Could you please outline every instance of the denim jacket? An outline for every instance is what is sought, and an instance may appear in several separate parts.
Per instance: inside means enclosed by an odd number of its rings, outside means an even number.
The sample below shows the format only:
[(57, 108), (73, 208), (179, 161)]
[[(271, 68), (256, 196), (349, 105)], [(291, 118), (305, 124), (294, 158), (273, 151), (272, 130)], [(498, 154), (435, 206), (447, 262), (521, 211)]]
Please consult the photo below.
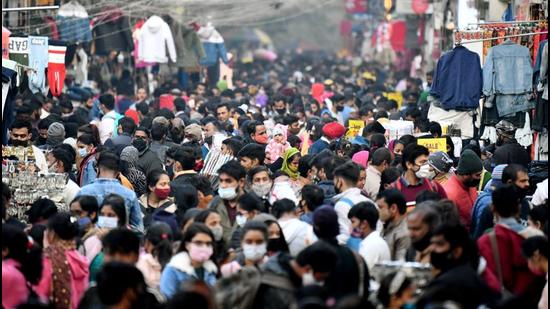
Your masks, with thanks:
[(95, 196), (100, 205), (105, 197), (106, 196), (113, 193), (119, 195), (124, 199), (126, 208), (129, 225), (135, 230), (142, 233), (144, 229), (142, 215), (138, 199), (135, 193), (129, 189), (121, 185), (119, 181), (115, 179), (101, 178), (97, 178), (94, 182), (83, 187), (77, 195), (77, 196), (88, 195)]
[(487, 56), (483, 70), (483, 94), (487, 96), (498, 94), (522, 94), (531, 91), (532, 87), (532, 79), (533, 71), (531, 63), (532, 62), (528, 48), (514, 43), (511, 41), (507, 41), (497, 46), (490, 48)]
[(479, 105), (479, 100), (481, 96), (482, 84), (482, 76), (480, 60), (478, 55), (462, 46), (458, 46), (443, 55), (439, 60), (434, 74), (432, 86), (430, 92), (431, 95), (439, 99), (444, 109), (449, 110), (453, 109), (458, 110), (467, 110), (476, 109)]

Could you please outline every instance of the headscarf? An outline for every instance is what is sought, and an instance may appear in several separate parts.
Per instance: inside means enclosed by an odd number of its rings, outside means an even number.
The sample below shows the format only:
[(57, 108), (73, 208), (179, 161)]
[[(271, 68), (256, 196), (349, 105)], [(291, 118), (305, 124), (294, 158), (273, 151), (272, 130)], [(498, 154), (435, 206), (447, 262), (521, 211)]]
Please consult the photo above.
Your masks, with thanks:
[(294, 171), (291, 170), (289, 166), (291, 162), (289, 162), (291, 157), (301, 152), (297, 149), (292, 147), (285, 151), (283, 155), (283, 163), (281, 169), (281, 171), (285, 172), (292, 180), (296, 180), (298, 178), (299, 174), (298, 168)]
[(370, 155), (369, 151), (363, 150), (364, 151), (360, 151), (354, 154), (352, 158), (352, 161), (360, 165), (364, 168), (367, 168), (368, 164), (369, 156)]
[(54, 308), (71, 308), (71, 274), (70, 267), (68, 267), (67, 261), (66, 252), (75, 249), (75, 244), (73, 240), (59, 240), (55, 243), (49, 245), (45, 250), (44, 248), (45, 255), (51, 262), (53, 275), (52, 280), (50, 301), (54, 306)]

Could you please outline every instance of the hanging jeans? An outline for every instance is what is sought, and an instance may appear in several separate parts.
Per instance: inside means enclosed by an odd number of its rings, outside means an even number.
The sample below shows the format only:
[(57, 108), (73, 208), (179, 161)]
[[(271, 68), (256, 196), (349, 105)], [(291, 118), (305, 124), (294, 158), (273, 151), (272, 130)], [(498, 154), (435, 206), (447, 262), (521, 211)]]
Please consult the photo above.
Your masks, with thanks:
[(208, 67), (207, 68), (207, 77), (209, 88), (213, 88), (216, 87), (218, 80), (219, 82), (220, 71), (220, 67), (219, 63)]

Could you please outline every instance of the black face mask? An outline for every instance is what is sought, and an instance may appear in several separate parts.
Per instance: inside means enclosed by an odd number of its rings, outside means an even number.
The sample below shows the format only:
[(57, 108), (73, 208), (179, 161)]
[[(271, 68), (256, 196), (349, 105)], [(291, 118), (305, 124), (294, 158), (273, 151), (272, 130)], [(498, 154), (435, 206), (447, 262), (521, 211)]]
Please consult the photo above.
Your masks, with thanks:
[(416, 241), (413, 241), (412, 244), (413, 248), (417, 251), (421, 252), (423, 251), (430, 246), (431, 242), (432, 233), (430, 232), (429, 232), (425, 235), (420, 240)]
[(27, 147), (28, 145), (28, 141), (25, 141), (17, 139), (13, 139), (10, 141), (12, 146), (19, 147)]
[(45, 145), (47, 140), (47, 138), (39, 137), (38, 138), (36, 144), (37, 145)]
[(280, 115), (285, 115), (286, 113), (286, 108), (282, 109), (275, 109), (276, 112)]
[(274, 252), (279, 252), (287, 250), (287, 246), (284, 240), (280, 237), (278, 238), (272, 238), (268, 240), (267, 245), (267, 251)]
[(516, 186), (515, 187), (515, 188), (520, 199), (522, 200), (528, 195), (529, 191), (529, 187), (528, 187), (525, 189), (520, 188)]
[(430, 255), (430, 262), (433, 267), (444, 272), (454, 267), (456, 263), (452, 256), (451, 252), (450, 251), (439, 253), (432, 251)]
[(344, 106), (338, 105), (336, 106), (336, 110), (340, 112), (344, 110)]
[(479, 186), (481, 180), (479, 179), (471, 179), (467, 181), (463, 184), (467, 187), (475, 187)]
[(133, 146), (140, 152), (141, 152), (147, 148), (147, 141), (146, 141), (143, 139), (134, 139), (132, 143)]

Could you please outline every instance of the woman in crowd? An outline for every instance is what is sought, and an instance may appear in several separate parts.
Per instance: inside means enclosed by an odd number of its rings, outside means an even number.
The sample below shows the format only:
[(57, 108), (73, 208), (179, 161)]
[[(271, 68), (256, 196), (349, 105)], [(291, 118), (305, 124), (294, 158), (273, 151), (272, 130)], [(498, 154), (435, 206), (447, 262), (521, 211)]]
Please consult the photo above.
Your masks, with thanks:
[(83, 134), (77, 138), (77, 143), (78, 151), (77, 160), (78, 172), (77, 177), (78, 183), (81, 187), (85, 185), (89, 184), (93, 182), (97, 176), (96, 172), (94, 168), (94, 164), (96, 161), (96, 156), (97, 144), (94, 139), (92, 135), (88, 134)]
[(222, 266), (221, 269), (221, 273), (223, 277), (227, 277), (236, 272), (244, 266), (257, 266), (266, 261), (268, 233), (266, 224), (259, 221), (250, 221), (245, 224), (241, 231), (241, 252), (237, 253), (235, 260)]
[(141, 196), (147, 192), (147, 184), (146, 175), (140, 170), (136, 166), (139, 156), (139, 152), (135, 147), (131, 146), (126, 146), (122, 151), (120, 155), (121, 173), (129, 180), (132, 185), (137, 196)]
[(75, 240), (78, 234), (78, 227), (77, 218), (72, 216), (68, 213), (58, 213), (48, 220), (47, 228), (44, 241), (44, 267), (41, 281), (38, 288), (40, 294), (44, 294), (48, 296), (51, 304), (58, 308), (77, 308), (81, 298), (88, 287), (89, 273), (89, 264), (86, 258), (77, 251)]
[(155, 216), (167, 216), (173, 218), (174, 227), (172, 228), (176, 231), (178, 230), (176, 221), (175, 220), (177, 207), (172, 198), (170, 198), (170, 179), (167, 173), (163, 171), (152, 171), (147, 177), (147, 193), (141, 196), (139, 200), (142, 212), (144, 215), (144, 226), (147, 228), (153, 221)]
[(75, 198), (70, 204), (70, 211), (72, 215), (78, 218), (79, 232), (79, 236), (84, 237), (91, 231), (92, 231), (97, 221), (98, 217), (98, 205), (97, 200), (94, 196), (86, 195), (82, 195)]
[(194, 280), (203, 280), (212, 287), (215, 283), (218, 270), (216, 264), (211, 260), (213, 253), (214, 237), (210, 229), (205, 225), (201, 223), (192, 223), (187, 229), (182, 239), (178, 253), (174, 255), (161, 274), (160, 291), (165, 297), (170, 298), (178, 292), (182, 283)]
[(377, 296), (378, 300), (384, 308), (393, 309), (398, 309), (402, 308), (414, 298), (416, 287), (403, 271), (399, 271), (388, 275), (382, 280)]
[(290, 148), (282, 155), (283, 161), (281, 171), (285, 173), (290, 179), (290, 183), (293, 190), (296, 196), (299, 197), (302, 186), (303, 188), (304, 182), (303, 177), (300, 176), (299, 169), (299, 163), (301, 156), (301, 154), (299, 150), (295, 148)]
[(223, 240), (223, 229), (221, 225), (221, 217), (215, 210), (211, 209), (204, 209), (199, 212), (194, 218), (194, 222), (201, 223), (205, 224), (212, 232), (215, 241), (214, 248), (214, 256), (213, 260), (219, 265), (228, 257), (227, 249)]
[(80, 251), (85, 255), (90, 263), (90, 282), (94, 282), (97, 274), (103, 264), (104, 255), (102, 252), (102, 245), (101, 240), (110, 230), (121, 227), (127, 227), (127, 213), (124, 200), (121, 196), (114, 194), (110, 194), (105, 197), (99, 209), (99, 213), (96, 228), (89, 232), (82, 240), (83, 244)]
[[(27, 236), (24, 231), (12, 225), (6, 224), (2, 224), (2, 307), (6, 309), (12, 309), (27, 301), (31, 293), (36, 293), (33, 286), (37, 285), (41, 278), (42, 272), (42, 251), (38, 246), (30, 244)], [(41, 294), (41, 298), (46, 298), (46, 294)]]
[(546, 275), (546, 284), (542, 293), (540, 301), (537, 308), (541, 309), (548, 308), (548, 261), (549, 257), (548, 246), (548, 239), (544, 236), (535, 236), (527, 239), (523, 241), (522, 246), (522, 251), (523, 255), (527, 258), (529, 270), (536, 275)]
[(156, 222), (149, 227), (145, 235), (143, 248), (145, 253), (140, 255), (138, 262), (136, 266), (143, 274), (145, 278), (145, 281), (149, 287), (156, 290), (160, 290), (160, 280), (162, 271), (173, 255), (172, 242), (173, 238), (172, 231), (169, 225), (163, 222)]

